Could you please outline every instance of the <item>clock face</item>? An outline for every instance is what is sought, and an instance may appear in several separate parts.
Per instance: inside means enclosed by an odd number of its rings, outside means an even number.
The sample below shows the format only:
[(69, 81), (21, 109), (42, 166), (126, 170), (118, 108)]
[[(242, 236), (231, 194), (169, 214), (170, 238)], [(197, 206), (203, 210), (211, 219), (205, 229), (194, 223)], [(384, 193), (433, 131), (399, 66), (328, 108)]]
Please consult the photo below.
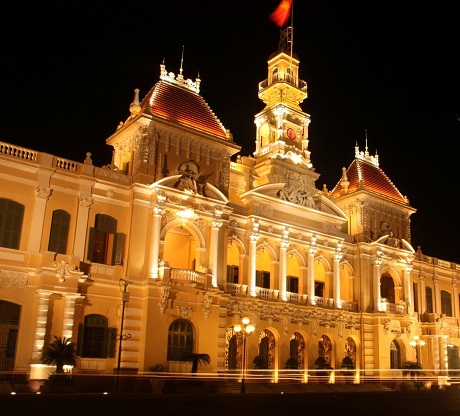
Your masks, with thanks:
[(294, 140), (296, 138), (296, 134), (294, 130), (291, 128), (290, 127), (287, 131), (287, 137), (292, 140)]

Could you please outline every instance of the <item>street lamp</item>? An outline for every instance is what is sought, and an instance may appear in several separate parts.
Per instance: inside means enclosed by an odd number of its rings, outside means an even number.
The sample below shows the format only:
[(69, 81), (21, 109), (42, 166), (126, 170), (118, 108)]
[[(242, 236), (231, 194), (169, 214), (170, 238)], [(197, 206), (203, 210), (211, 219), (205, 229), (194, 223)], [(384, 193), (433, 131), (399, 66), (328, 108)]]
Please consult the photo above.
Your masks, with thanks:
[(242, 371), (241, 393), (245, 393), (245, 383), (246, 361), (246, 337), (252, 333), (255, 329), (254, 325), (250, 323), (250, 319), (247, 317), (243, 317), (241, 321), (242, 325), (238, 324), (234, 326), (234, 332), (238, 333), (242, 332), (243, 340), (243, 348)]
[(128, 301), (129, 303), (129, 298), (130, 294), (127, 291), (128, 283), (133, 283), (123, 278), (120, 278), (119, 284), (122, 295), (122, 306), (120, 326), (120, 333), (116, 335), (116, 339), (119, 340), (118, 350), (117, 365), (117, 371), (116, 384), (115, 391), (120, 393), (120, 381), (121, 359), (122, 345), (122, 341), (130, 338), (132, 334), (123, 334), (123, 330), (125, 311), (125, 306)]
[(416, 360), (417, 364), (420, 364), (419, 358), (419, 354), (420, 350), (424, 347), (425, 343), (425, 341), (421, 340), (419, 336), (414, 336), (412, 341), (408, 344), (412, 345), (410, 346), (415, 349), (416, 355)]
[(411, 347), (415, 349), (416, 355), (417, 369), (417, 373), (415, 374), (417, 390), (419, 390), (419, 385), (418, 380), (417, 382), (418, 376), (419, 368), (421, 368), (420, 364), (419, 355), (420, 350), (424, 347), (425, 343), (425, 341), (421, 340), (419, 336), (414, 336), (412, 341), (409, 343)]

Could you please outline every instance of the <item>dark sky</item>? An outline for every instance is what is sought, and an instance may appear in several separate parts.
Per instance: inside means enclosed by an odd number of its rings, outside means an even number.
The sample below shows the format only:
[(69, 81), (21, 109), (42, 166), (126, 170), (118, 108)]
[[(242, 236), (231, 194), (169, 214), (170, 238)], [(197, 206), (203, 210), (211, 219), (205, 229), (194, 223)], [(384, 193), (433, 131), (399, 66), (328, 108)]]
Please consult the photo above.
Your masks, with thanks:
[[(142, 98), (158, 79), (160, 64), (164, 57), (167, 71), (178, 73), (184, 44), (184, 77), (194, 79), (199, 74), (202, 81), (201, 94), (227, 129), (231, 130), (244, 155), (253, 153), (255, 137), (254, 115), (264, 108), (257, 96), (258, 83), (267, 77), (267, 57), (278, 48), (279, 28), (268, 19), (279, 0), (109, 1), (29, 1), (3, 1), (0, 16), (1, 55), (0, 62), (0, 108), (2, 116), (0, 140), (79, 161), (90, 151), (97, 167), (110, 163), (111, 151), (104, 141), (127, 116), (134, 89), (139, 87)], [(313, 165), (321, 176), (316, 185), (320, 190), (324, 182), (331, 190), (340, 178), (342, 165), (346, 167), (353, 161), (356, 141), (363, 149), (366, 129), (370, 154), (378, 152), (382, 169), (418, 211), (412, 217), (412, 243), (415, 248), (420, 245), (425, 254), (460, 263), (460, 228), (458, 214), (459, 192), (460, 82), (458, 12), (454, 2), (426, 0), (422, 2), (357, 0), (339, 1), (294, 0), (294, 51), (299, 56), (301, 79), (307, 81), (309, 96), (301, 106), (313, 119), (309, 131)]]

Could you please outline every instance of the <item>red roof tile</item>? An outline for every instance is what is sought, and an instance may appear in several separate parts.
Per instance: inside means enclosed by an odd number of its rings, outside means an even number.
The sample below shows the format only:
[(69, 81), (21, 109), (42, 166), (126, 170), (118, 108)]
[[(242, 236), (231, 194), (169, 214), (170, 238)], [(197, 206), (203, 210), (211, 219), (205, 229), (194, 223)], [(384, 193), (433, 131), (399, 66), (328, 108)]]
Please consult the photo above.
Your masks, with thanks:
[[(408, 204), (408, 202), (382, 170), (374, 164), (368, 161), (356, 158), (349, 167), (346, 172), (349, 183), (348, 190), (348, 194), (357, 191), (360, 187), (364, 190), (375, 193), (401, 203)], [(331, 193), (334, 198), (340, 197), (342, 189), (341, 182), (340, 180)]]
[(220, 138), (227, 139), (227, 135), (226, 130), (210, 108), (204, 99), (197, 93), (182, 87), (171, 84), (165, 81), (158, 81), (141, 103), (141, 111), (145, 113), (149, 113), (192, 128), (202, 131)]

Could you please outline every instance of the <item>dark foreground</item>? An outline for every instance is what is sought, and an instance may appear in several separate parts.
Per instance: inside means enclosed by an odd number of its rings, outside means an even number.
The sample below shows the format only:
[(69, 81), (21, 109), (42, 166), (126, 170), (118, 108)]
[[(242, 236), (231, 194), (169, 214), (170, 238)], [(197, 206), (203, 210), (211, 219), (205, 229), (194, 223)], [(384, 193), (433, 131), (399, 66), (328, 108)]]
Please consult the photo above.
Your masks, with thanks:
[(255, 416), (288, 415), (338, 415), (352, 415), (393, 416), (418, 414), (426, 416), (435, 415), (460, 415), (460, 390), (449, 389), (442, 391), (425, 391), (341, 392), (333, 391), (329, 392), (296, 394), (228, 394), (214, 393), (190, 394), (180, 393), (170, 394), (166, 393), (152, 394), (92, 394), (76, 393), (72, 394), (60, 393), (44, 393), (39, 395), (28, 393), (19, 393), (15, 395), (0, 394), (0, 414), (17, 416), (26, 415), (61, 415), (70, 416), (75, 415), (84, 416), (99, 415), (175, 415), (191, 416), (198, 415), (240, 416), (247, 415)]

